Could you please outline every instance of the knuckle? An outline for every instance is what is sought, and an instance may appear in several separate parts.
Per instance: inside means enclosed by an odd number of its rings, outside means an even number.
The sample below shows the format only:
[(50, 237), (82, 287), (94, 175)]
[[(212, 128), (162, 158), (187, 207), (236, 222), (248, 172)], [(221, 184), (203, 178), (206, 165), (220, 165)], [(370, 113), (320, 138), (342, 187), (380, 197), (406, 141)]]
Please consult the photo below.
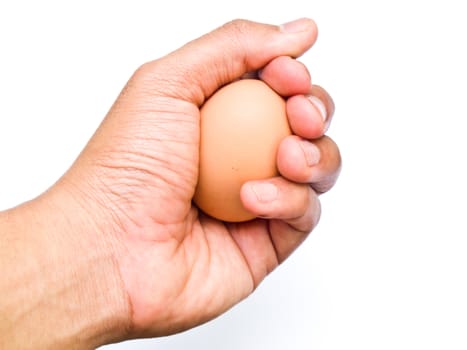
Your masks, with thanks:
[(247, 34), (251, 26), (251, 22), (247, 20), (243, 19), (234, 19), (224, 24), (223, 29), (230, 33), (231, 33), (236, 36), (243, 35)]
[(246, 20), (242, 19), (235, 19), (223, 25), (222, 29), (223, 31), (229, 39), (229, 45), (232, 45), (243, 51), (246, 44), (246, 41), (249, 37), (248, 33), (250, 32), (249, 28), (250, 26), (250, 22)]
[(145, 62), (142, 64), (135, 70), (134, 75), (137, 76), (144, 76), (149, 75), (150, 70), (151, 72), (152, 62)]
[(147, 85), (149, 81), (151, 81), (154, 77), (153, 67), (153, 63), (151, 62), (148, 62), (141, 64), (133, 73), (129, 81), (128, 85), (132, 86), (143, 87)]

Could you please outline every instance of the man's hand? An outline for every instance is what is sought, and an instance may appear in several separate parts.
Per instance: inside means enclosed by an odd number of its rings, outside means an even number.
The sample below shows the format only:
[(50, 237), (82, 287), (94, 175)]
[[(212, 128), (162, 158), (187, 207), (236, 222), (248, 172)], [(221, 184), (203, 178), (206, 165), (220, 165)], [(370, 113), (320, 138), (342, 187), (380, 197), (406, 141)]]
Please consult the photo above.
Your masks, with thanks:
[[(81, 345), (76, 345), (76, 334), (61, 343), (84, 348), (122, 339), (168, 335), (203, 323), (219, 315), (253, 292), (257, 285), (301, 243), (318, 222), (320, 211), (318, 195), (332, 187), (338, 175), (341, 163), (337, 145), (324, 135), (334, 110), (333, 101), (323, 88), (311, 84), (310, 74), (304, 65), (295, 59), (311, 47), (316, 40), (317, 30), (313, 20), (302, 19), (281, 27), (240, 20), (231, 22), (160, 59), (145, 64), (138, 69), (125, 87), (99, 128), (70, 170), (48, 191), (39, 198), (7, 215), (18, 217), (18, 210), (34, 212), (42, 232), (53, 226), (43, 237), (49, 241), (38, 244), (44, 249), (54, 249), (55, 269), (75, 272), (57, 273), (65, 284), (76, 286), (70, 295), (85, 320)], [(278, 150), (277, 165), (281, 176), (244, 184), (241, 195), (245, 207), (262, 217), (249, 222), (232, 224), (215, 220), (201, 213), (192, 202), (198, 174), (199, 126), (199, 108), (219, 87), (242, 77), (255, 75), (287, 99), (287, 113), (293, 135), (284, 139)], [(87, 266), (96, 277), (83, 279), (83, 269)], [(41, 302), (47, 304), (57, 295), (44, 293)], [(27, 286), (27, 275), (23, 281), (19, 277), (18, 286)], [(6, 324), (14, 325), (15, 317), (8, 317)], [(98, 317), (88, 317), (93, 310)], [(23, 322), (30, 316), (22, 313)], [(58, 313), (51, 312), (52, 317), (60, 317)], [(4, 312), (0, 301), (0, 317)]]

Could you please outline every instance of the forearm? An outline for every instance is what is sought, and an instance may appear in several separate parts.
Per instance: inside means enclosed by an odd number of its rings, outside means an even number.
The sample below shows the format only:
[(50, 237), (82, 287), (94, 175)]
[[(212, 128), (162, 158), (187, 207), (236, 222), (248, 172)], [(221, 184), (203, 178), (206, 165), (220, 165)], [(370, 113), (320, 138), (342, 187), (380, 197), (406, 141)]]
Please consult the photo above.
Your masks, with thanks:
[[(53, 200), (42, 198), (7, 211), (0, 214), (0, 349), (89, 349), (114, 339), (117, 334), (121, 334), (124, 324), (119, 316), (124, 314), (126, 306), (121, 284), (115, 272), (117, 268), (110, 253), (103, 255), (104, 249), (99, 249), (99, 239), (90, 240), (89, 228), (81, 222), (79, 210), (66, 209), (77, 214), (72, 219), (61, 214), (61, 208), (53, 206)], [(61, 199), (62, 205), (72, 205)]]

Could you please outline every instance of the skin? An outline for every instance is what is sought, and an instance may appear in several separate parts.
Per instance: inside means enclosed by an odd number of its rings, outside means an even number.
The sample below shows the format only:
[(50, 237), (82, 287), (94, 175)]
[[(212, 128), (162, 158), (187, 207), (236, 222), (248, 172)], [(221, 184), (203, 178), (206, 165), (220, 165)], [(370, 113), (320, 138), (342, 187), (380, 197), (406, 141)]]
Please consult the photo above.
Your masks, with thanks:
[[(302, 19), (283, 26), (275, 26), (240, 20), (233, 21), (157, 60), (142, 65), (130, 79), (98, 129), (70, 169), (52, 186), (39, 197), (0, 214), (0, 266), (2, 273), (0, 280), (0, 348), (17, 349), (91, 349), (103, 344), (132, 338), (162, 336), (186, 330), (216, 317), (252, 293), (261, 281), (293, 252), (315, 227), (320, 215), (319, 193), (327, 192), (337, 180), (341, 164), (338, 146), (324, 134), (335, 108), (332, 99), (323, 88), (311, 84), (311, 77), (306, 67), (295, 59), (309, 49), (317, 38), (317, 28), (312, 20)], [(286, 98), (288, 118), (294, 135), (284, 139), (279, 148), (277, 162), (281, 177), (243, 184), (241, 195), (244, 206), (260, 217), (249, 222), (234, 224), (217, 221), (203, 214), (192, 203), (198, 172), (199, 108), (220, 86), (246, 76), (257, 76)], [(307, 99), (308, 94), (319, 97), (326, 109), (327, 119), (323, 120), (319, 110)]]

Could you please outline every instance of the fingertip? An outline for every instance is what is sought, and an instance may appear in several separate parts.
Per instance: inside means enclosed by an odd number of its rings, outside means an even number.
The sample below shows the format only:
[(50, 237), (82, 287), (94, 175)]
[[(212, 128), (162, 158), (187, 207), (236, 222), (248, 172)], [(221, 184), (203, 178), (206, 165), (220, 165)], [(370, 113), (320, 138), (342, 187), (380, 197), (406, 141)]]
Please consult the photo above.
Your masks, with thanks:
[(280, 176), (263, 180), (250, 181), (244, 184), (241, 190), (241, 196), (242, 202), (245, 208), (257, 216), (262, 218), (288, 220), (300, 217), (307, 211), (310, 204), (310, 200), (312, 200), (311, 189), (307, 184), (302, 184), (290, 181)]
[(290, 126), (294, 134), (307, 139), (314, 139), (322, 136), (325, 131), (325, 122), (323, 116), (323, 112), (315, 105), (311, 99), (304, 95), (296, 95), (288, 98), (286, 105), (286, 111)]
[(241, 189), (240, 194), (241, 199), (244, 206), (247, 210), (258, 216), (265, 217), (267, 216), (267, 211), (266, 207), (271, 204), (277, 199), (279, 194), (278, 189), (276, 185), (270, 182), (264, 181), (251, 181), (244, 184)]
[(318, 114), (319, 114), (323, 121), (323, 123), (325, 123), (328, 115), (326, 107), (323, 101), (321, 101), (321, 99), (316, 96), (310, 95), (307, 96), (307, 97), (311, 103), (314, 108), (316, 109)]
[(274, 59), (270, 62), (262, 69), (259, 72), (259, 77), (281, 96), (290, 96), (298, 94), (306, 94), (311, 88), (311, 76), (306, 66), (302, 63), (288, 56), (281, 56)]
[(316, 192), (321, 193), (329, 191), (335, 184), (339, 176), (342, 165), (342, 158), (337, 144), (330, 138), (324, 135), (322, 138), (313, 141), (316, 146), (320, 149), (321, 156), (321, 160), (318, 166), (314, 168), (313, 175), (310, 181), (313, 188)]
[(310, 96), (313, 96), (319, 99), (324, 106), (326, 111), (326, 119), (327, 127), (329, 127), (329, 125), (335, 112), (335, 104), (333, 99), (329, 93), (322, 87), (319, 85), (313, 84), (310, 91)]
[(313, 175), (321, 160), (321, 151), (315, 144), (307, 140), (294, 135), (292, 135), (283, 140), (278, 148), (277, 159), (277, 166), (281, 176), (288, 179), (288, 180), (300, 183), (308, 183), (313, 180)]

